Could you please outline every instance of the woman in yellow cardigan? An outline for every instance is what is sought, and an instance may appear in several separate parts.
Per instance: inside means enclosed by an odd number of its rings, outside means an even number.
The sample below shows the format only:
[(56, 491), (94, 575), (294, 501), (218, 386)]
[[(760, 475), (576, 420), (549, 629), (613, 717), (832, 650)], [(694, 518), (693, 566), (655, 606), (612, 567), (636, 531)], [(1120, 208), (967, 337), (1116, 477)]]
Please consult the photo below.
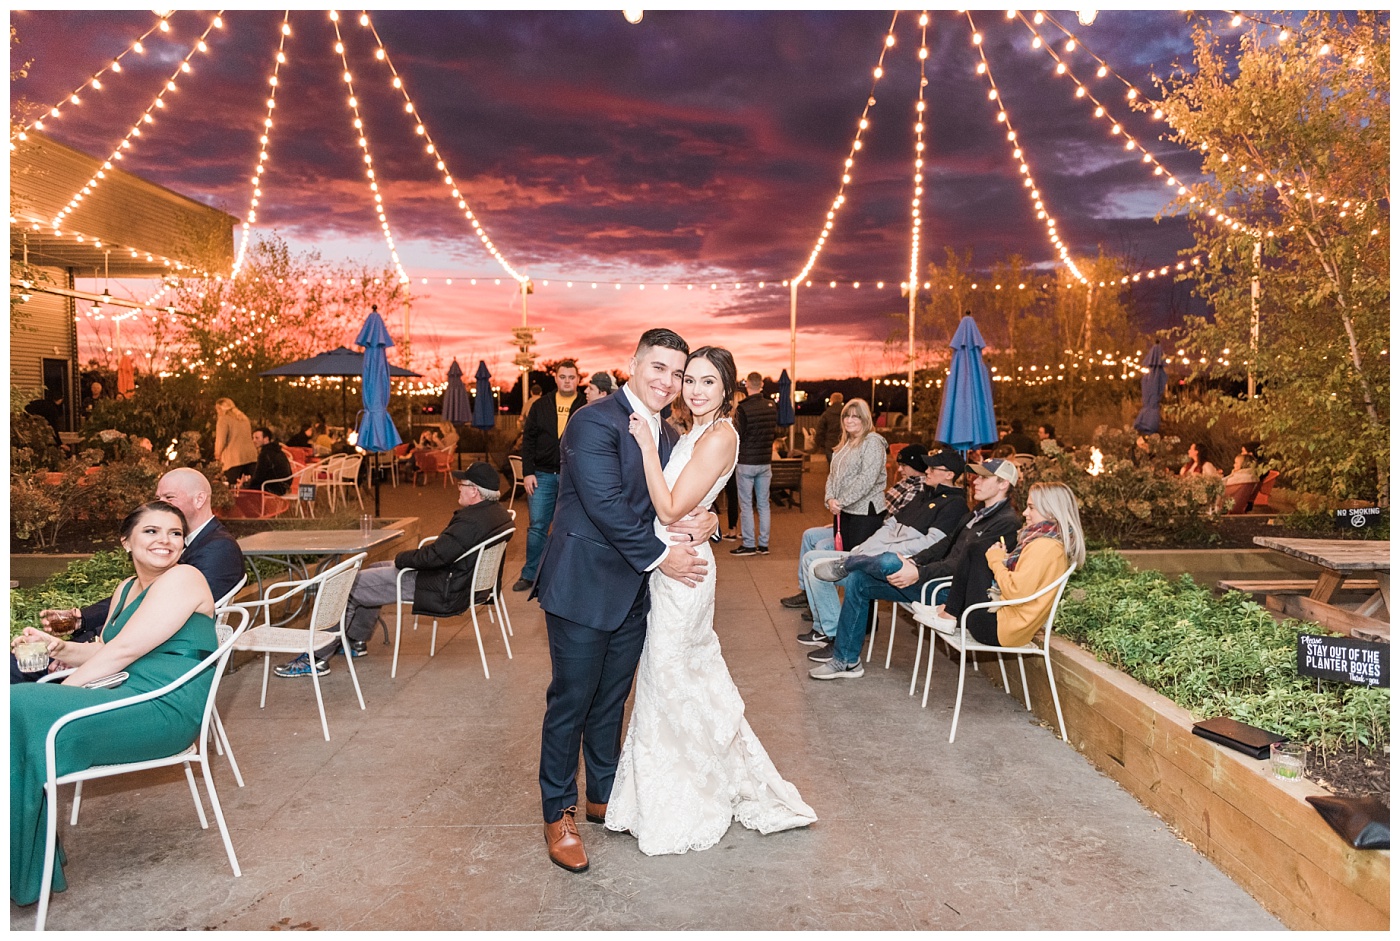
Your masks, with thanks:
[[(999, 541), (985, 551), (986, 563), (996, 584), (985, 598), (977, 598), (970, 592), (965, 596), (964, 607), (980, 601), (1024, 599), (1053, 582), (1073, 564), (1082, 565), (1085, 558), (1085, 546), (1076, 497), (1068, 487), (1057, 483), (1037, 483), (1029, 490), (1024, 516), (1024, 524), (1010, 553)], [(994, 609), (976, 609), (967, 616), (968, 631), (977, 642), (989, 645), (1011, 647), (1026, 645), (1048, 620), (1055, 593), (1048, 593), (1035, 601)], [(956, 611), (945, 611), (936, 628), (950, 634), (957, 629)]]

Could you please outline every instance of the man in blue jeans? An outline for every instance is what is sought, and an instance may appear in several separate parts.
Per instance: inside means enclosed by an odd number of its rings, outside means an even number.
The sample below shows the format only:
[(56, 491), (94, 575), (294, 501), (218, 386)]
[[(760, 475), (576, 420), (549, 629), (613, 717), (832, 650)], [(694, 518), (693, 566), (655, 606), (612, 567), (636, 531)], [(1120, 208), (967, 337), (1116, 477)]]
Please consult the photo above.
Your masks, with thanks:
[(529, 499), (530, 526), (527, 533), (526, 560), (520, 576), (511, 588), (515, 591), (527, 591), (534, 583), (552, 519), (558, 490), (560, 469), (559, 442), (568, 419), (585, 403), (585, 396), (578, 392), (579, 372), (574, 359), (564, 359), (555, 366), (556, 391), (539, 397), (531, 406), (522, 431), (521, 460), (524, 487)]
[[(746, 379), (747, 397), (735, 409), (735, 428), (739, 436), (738, 458), (735, 471), (739, 500), (742, 544), (730, 552), (735, 555), (767, 554), (770, 531), (770, 497), (772, 448), (777, 430), (776, 407), (762, 394), (763, 380), (761, 373), (751, 372)], [(754, 525), (755, 507), (757, 505), (758, 525), (757, 538)]]
[(969, 554), (982, 555), (991, 544), (1004, 537), (1008, 549), (1013, 549), (1021, 520), (1008, 498), (1019, 477), (1018, 469), (1011, 461), (994, 459), (967, 467), (974, 476), (973, 496), (981, 505), (959, 529), (951, 544), (945, 539), (908, 559), (892, 553), (870, 556), (855, 556), (818, 563), (812, 570), (815, 577), (827, 580), (845, 579), (845, 596), (837, 622), (834, 646), (809, 653), (809, 659), (821, 664), (808, 672), (813, 679), (860, 678), (864, 672), (859, 653), (868, 629), (871, 602), (876, 599), (935, 604), (940, 599), (923, 595), (939, 581), (951, 578)]

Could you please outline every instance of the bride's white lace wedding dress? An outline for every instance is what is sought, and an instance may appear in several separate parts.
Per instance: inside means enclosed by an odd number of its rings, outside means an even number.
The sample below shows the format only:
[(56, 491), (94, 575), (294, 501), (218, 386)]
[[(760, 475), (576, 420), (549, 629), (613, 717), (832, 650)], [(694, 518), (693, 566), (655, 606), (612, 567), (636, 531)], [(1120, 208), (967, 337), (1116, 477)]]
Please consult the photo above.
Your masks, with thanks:
[[(744, 717), (744, 703), (728, 672), (713, 625), (715, 590), (714, 558), (708, 541), (696, 548), (709, 565), (704, 581), (691, 589), (655, 570), (650, 577), (651, 604), (646, 639), (638, 669), (634, 705), (606, 815), (607, 829), (632, 832), (646, 855), (675, 854), (710, 848), (720, 840), (734, 819), (764, 834), (807, 825), (818, 819), (793, 785), (781, 777)], [(699, 435), (694, 431), (680, 438), (664, 471), (667, 484), (672, 488), (690, 458)], [(724, 474), (700, 504), (708, 507), (723, 487), (730, 474)], [(658, 520), (656, 533), (665, 541), (670, 537)]]

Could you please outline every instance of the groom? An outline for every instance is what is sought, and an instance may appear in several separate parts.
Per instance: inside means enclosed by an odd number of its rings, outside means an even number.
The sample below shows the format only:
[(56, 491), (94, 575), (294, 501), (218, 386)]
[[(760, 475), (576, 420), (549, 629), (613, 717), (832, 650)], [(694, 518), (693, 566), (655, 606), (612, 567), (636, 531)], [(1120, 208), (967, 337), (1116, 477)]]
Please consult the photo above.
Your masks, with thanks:
[(659, 415), (679, 393), (689, 350), (684, 340), (672, 330), (657, 328), (644, 332), (629, 366), (631, 377), (618, 393), (588, 404), (571, 417), (560, 444), (561, 464), (558, 499), (535, 588), (546, 617), (552, 667), (542, 734), (540, 772), (545, 837), (552, 862), (568, 871), (584, 872), (589, 862), (576, 826), (578, 760), (582, 746), (586, 777), (586, 817), (593, 822), (603, 822), (621, 750), (624, 708), (643, 647), (649, 606), (649, 574), (655, 568), (691, 587), (704, 577), (707, 565), (691, 547), (714, 532), (718, 519), (708, 512), (676, 523), (669, 529), (688, 538), (672, 546), (655, 536), (654, 514), (646, 483), (641, 451), (627, 430), (634, 411), (650, 424), (664, 466), (678, 435)]

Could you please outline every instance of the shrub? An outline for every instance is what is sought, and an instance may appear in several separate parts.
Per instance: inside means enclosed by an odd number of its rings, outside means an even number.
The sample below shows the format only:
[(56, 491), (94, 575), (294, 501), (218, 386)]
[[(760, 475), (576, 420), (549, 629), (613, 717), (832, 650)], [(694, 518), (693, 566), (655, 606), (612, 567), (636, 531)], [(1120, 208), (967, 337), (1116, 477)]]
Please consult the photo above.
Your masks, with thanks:
[(39, 626), (39, 612), (45, 608), (62, 609), (86, 606), (110, 597), (121, 580), (133, 574), (133, 569), (126, 553), (120, 550), (98, 552), (89, 559), (73, 561), (61, 572), (32, 588), (10, 590), (11, 637), (15, 636), (26, 626)]
[(1246, 595), (1233, 591), (1218, 599), (1184, 574), (1174, 581), (1155, 571), (1135, 571), (1121, 555), (1110, 551), (1094, 553), (1072, 579), (1056, 622), (1057, 630), (1111, 665), (1173, 700), (1198, 718), (1225, 715), (1331, 752), (1361, 746), (1378, 749), (1389, 745), (1390, 690), (1318, 682), (1296, 674), (1296, 637), (1321, 630), (1317, 625), (1290, 619), (1280, 622)]
[[(1038, 457), (1025, 472), (1022, 494), (1035, 482), (1062, 482), (1076, 494), (1087, 539), (1092, 545), (1107, 547), (1164, 543), (1181, 539), (1197, 541), (1214, 538), (1211, 526), (1217, 515), (1216, 508), (1224, 492), (1222, 479), (1196, 475), (1183, 477), (1157, 469), (1151, 452), (1143, 456), (1141, 465), (1123, 454), (1126, 449), (1116, 439), (1100, 434), (1095, 443), (1102, 443), (1103, 469), (1096, 475), (1089, 473), (1089, 449)], [(1175, 438), (1149, 443), (1152, 447), (1170, 449)]]

